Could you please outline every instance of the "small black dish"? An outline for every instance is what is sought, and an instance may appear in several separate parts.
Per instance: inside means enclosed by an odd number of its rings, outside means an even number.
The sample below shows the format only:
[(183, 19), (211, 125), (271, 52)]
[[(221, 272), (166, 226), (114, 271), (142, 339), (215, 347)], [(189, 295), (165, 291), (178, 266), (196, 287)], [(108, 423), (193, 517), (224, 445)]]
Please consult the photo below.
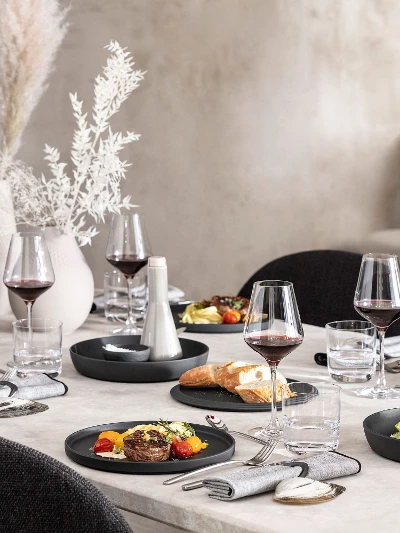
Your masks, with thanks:
[(106, 345), (102, 347), (103, 353), (105, 359), (111, 361), (136, 362), (143, 362), (148, 360), (150, 355), (150, 351), (149, 347), (141, 344), (137, 344), (127, 343), (129, 344), (121, 343), (116, 344), (114, 343), (109, 343), (114, 347), (123, 349), (128, 351), (115, 351), (106, 348)]
[(75, 344), (70, 347), (70, 353), (73, 364), (78, 372), (87, 377), (107, 381), (132, 383), (147, 382), (163, 382), (177, 380), (183, 373), (192, 368), (206, 364), (209, 350), (206, 344), (191, 339), (180, 339), (183, 358), (169, 361), (147, 361), (143, 362), (129, 361), (113, 361), (105, 359), (103, 348), (106, 344), (123, 345), (140, 344), (140, 336), (121, 336), (98, 337)]
[(367, 440), (372, 450), (381, 456), (395, 461), (400, 462), (400, 440), (389, 437), (392, 434), (397, 433), (395, 426), (400, 420), (400, 408), (395, 408), (374, 413), (368, 416), (363, 422), (364, 432)]

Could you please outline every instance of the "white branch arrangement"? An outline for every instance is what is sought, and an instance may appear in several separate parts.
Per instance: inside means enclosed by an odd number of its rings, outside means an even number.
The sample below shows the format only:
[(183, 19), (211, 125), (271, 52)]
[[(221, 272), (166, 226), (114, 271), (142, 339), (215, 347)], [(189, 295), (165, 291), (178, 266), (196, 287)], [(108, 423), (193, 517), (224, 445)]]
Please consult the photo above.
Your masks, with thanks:
[(112, 116), (118, 112), (121, 105), (138, 86), (143, 79), (146, 72), (134, 69), (134, 63), (130, 54), (116, 42), (112, 41), (105, 48), (111, 53), (101, 75), (96, 78), (94, 88), (94, 103), (92, 113), (92, 123), (88, 124), (87, 113), (83, 113), (83, 102), (79, 101), (76, 94), (69, 94), (77, 127), (74, 133), (71, 151), (71, 159), (74, 167), (70, 176), (66, 173), (67, 164), (60, 162), (59, 150), (46, 145), (44, 152), (52, 175), (50, 179), (42, 175), (41, 180), (35, 178), (33, 171), (20, 162), (13, 163), (8, 171), (14, 199), (14, 207), (17, 221), (36, 226), (55, 226), (65, 233), (72, 234), (78, 239), (80, 245), (91, 244), (91, 240), (98, 232), (94, 226), (85, 229), (87, 213), (97, 222), (103, 221), (106, 213), (120, 213), (121, 209), (133, 207), (130, 196), (121, 197), (120, 183), (130, 165), (119, 156), (122, 149), (128, 144), (139, 139), (140, 135), (130, 132), (124, 133), (113, 133), (109, 123)]
[(0, 170), (0, 179), (5, 179), (7, 166), (19, 149), (23, 132), (34, 109), (47, 86), (46, 81), (53, 67), (54, 59), (67, 30), (67, 25), (65, 21), (67, 10), (62, 9), (58, 0), (1, 0), (0, 5), (0, 151), (3, 155)]

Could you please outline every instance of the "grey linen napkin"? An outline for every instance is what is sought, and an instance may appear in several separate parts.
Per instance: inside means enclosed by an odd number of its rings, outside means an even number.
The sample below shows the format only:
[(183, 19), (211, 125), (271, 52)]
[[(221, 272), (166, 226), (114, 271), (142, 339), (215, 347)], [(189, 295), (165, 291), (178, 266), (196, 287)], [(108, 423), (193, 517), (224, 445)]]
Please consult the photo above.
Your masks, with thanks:
[[(7, 380), (18, 387), (18, 391), (12, 397), (30, 400), (36, 400), (58, 396), (66, 394), (69, 388), (64, 383), (53, 378), (45, 374), (33, 374), (26, 377), (19, 377), (15, 376)], [(10, 388), (6, 386), (0, 386), (0, 397), (8, 397), (10, 393)]]
[[(274, 490), (278, 483), (286, 479), (297, 477), (303, 472), (301, 466), (288, 466), (280, 465), (272, 466), (267, 466), (250, 468), (233, 473), (205, 479), (203, 481), (203, 486), (210, 490), (208, 495), (212, 498), (227, 501), (238, 499), (244, 497)], [(325, 453), (304, 459), (300, 458), (288, 462), (302, 462), (307, 464), (309, 469), (308, 473), (306, 477), (320, 481), (355, 474), (361, 471), (361, 464), (355, 459), (341, 454), (337, 452), (327, 452)]]

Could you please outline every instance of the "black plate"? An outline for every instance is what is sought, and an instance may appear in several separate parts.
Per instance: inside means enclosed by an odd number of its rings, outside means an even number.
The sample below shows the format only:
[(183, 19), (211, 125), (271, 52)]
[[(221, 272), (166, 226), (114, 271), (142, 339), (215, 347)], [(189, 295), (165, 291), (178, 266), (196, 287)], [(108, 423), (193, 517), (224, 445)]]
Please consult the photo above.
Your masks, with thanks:
[[(237, 412), (242, 411), (248, 412), (263, 411), (271, 411), (271, 403), (246, 403), (238, 396), (222, 388), (204, 388), (184, 387), (180, 385), (176, 385), (170, 391), (171, 396), (176, 400), (181, 403), (195, 407), (213, 410)], [(299, 399), (295, 398), (290, 399), (290, 403), (298, 403)], [(282, 406), (281, 402), (277, 402), (277, 409), (280, 410)], [(288, 384), (299, 380), (287, 379)]]
[(243, 332), (244, 326), (245, 324), (242, 322), (235, 324), (189, 324), (181, 322), (179, 317), (185, 310), (187, 306), (187, 303), (183, 304), (170, 305), (173, 315), (176, 327), (178, 328), (185, 327), (187, 332), (200, 333), (234, 333)]
[(182, 359), (169, 361), (149, 362), (110, 361), (105, 359), (102, 348), (105, 344), (123, 344), (129, 343), (136, 344), (140, 342), (140, 336), (112, 336), (87, 340), (71, 346), (70, 351), (72, 361), (77, 371), (83, 375), (95, 379), (118, 382), (164, 382), (178, 379), (183, 373), (192, 368), (203, 365), (207, 362), (209, 347), (203, 343), (187, 339), (180, 339), (183, 355)]
[(68, 436), (65, 441), (65, 451), (67, 456), (75, 462), (84, 466), (95, 469), (128, 474), (160, 474), (185, 472), (190, 470), (230, 459), (235, 452), (235, 441), (228, 433), (201, 425), (191, 424), (199, 438), (203, 441), (207, 441), (209, 445), (206, 449), (188, 459), (157, 462), (137, 462), (126, 459), (118, 460), (96, 456), (91, 450), (99, 434), (104, 431), (110, 430), (122, 432), (139, 424), (150, 424), (154, 421), (137, 421), (108, 424), (90, 427), (76, 432)]
[(189, 324), (178, 321), (177, 327), (185, 327), (187, 332), (200, 333), (236, 333), (243, 332), (244, 326), (245, 324), (242, 322), (235, 324)]
[(397, 432), (395, 426), (400, 420), (400, 408), (396, 408), (378, 412), (370, 415), (363, 421), (364, 432), (367, 440), (372, 450), (383, 457), (390, 459), (394, 461), (400, 462), (400, 440), (391, 438), (390, 435)]

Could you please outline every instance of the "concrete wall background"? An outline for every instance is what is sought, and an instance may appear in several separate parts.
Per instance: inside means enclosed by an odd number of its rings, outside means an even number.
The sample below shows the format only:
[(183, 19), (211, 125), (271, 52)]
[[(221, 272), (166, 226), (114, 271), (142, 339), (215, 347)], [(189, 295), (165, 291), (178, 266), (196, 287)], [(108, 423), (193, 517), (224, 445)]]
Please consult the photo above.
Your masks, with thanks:
[[(143, 208), (154, 254), (167, 255), (170, 282), (184, 289), (190, 298), (208, 297), (215, 293), (235, 293), (255, 270), (275, 257), (300, 250), (328, 247), (341, 248), (374, 230), (399, 224), (400, 38), (400, 4), (395, 0), (71, 0), (70, 31), (60, 53), (50, 86), (28, 126), (20, 156), (40, 171), (45, 170), (41, 152), (45, 143), (57, 146), (67, 161), (74, 124), (67, 93), (76, 91), (89, 108), (92, 103), (93, 80), (107, 59), (103, 46), (114, 38), (132, 51), (138, 68), (149, 70), (143, 84), (124, 105), (113, 124), (114, 129), (133, 130), (142, 134), (140, 142), (125, 150), (125, 158), (134, 163), (122, 188)], [(107, 265), (104, 255), (108, 229), (105, 225), (91, 247), (83, 248), (99, 288)]]

